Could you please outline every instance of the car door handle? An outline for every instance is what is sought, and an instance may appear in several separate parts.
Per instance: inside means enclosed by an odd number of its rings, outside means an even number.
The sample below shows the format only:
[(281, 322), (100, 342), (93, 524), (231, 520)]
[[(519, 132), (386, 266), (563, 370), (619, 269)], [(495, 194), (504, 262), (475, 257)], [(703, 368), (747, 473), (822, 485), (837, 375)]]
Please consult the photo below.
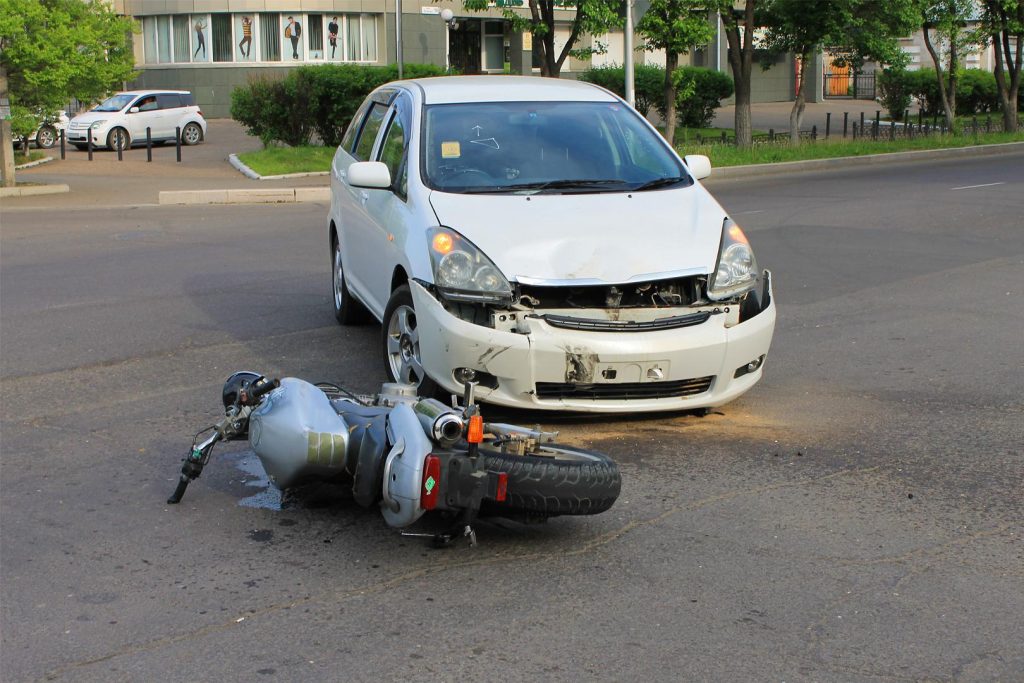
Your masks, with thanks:
[(368, 200), (369, 196), (368, 192), (362, 190), (359, 194), (361, 202), (365, 204)]
[(334, 174), (340, 181), (344, 181), (347, 175), (346, 171), (341, 170), (336, 167), (334, 169)]

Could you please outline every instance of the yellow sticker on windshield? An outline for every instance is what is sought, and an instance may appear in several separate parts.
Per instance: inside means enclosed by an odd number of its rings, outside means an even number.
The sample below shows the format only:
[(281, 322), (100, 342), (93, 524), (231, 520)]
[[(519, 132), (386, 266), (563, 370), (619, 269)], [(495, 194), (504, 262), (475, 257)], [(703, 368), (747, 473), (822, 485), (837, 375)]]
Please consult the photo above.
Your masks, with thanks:
[(460, 143), (457, 141), (450, 141), (448, 142), (442, 142), (441, 147), (441, 154), (443, 158), (458, 158), (461, 156)]

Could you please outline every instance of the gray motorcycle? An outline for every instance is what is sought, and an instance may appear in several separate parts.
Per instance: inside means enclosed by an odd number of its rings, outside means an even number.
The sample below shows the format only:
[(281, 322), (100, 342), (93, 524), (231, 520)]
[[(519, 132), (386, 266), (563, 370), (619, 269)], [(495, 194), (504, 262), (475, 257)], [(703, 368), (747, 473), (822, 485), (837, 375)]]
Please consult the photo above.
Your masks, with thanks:
[(497, 516), (532, 522), (562, 515), (591, 515), (610, 509), (621, 491), (621, 477), (616, 463), (604, 454), (555, 443), (556, 433), (507, 424), (485, 422), (474, 399), (474, 385), (467, 382), (461, 404), (454, 396), (450, 407), (433, 398), (419, 398), (413, 385), (383, 384), (380, 394), (358, 396), (332, 384), (312, 384), (297, 378), (271, 379), (254, 372), (238, 372), (229, 377), (222, 391), (225, 418), (197, 434), (182, 467), (178, 486), (167, 502), (179, 503), (189, 483), (202, 473), (217, 442), (247, 438), (272, 483), (282, 490), (309, 482), (324, 481), (350, 485), (355, 503), (368, 508), (378, 505), (388, 525), (405, 530), (428, 513), (435, 513), (447, 522), (444, 532), (423, 534), (441, 546), (463, 536), (475, 545), (474, 521), (481, 516)]

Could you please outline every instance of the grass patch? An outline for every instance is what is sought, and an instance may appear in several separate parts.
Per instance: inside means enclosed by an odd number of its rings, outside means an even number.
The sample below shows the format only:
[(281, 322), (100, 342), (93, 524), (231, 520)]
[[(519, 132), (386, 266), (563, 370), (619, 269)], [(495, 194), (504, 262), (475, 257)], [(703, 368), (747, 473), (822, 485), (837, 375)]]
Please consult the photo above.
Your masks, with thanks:
[(906, 151), (964, 147), (985, 144), (993, 144), (1024, 141), (1024, 130), (1016, 133), (992, 133), (973, 136), (932, 135), (910, 140), (834, 140), (813, 142), (807, 141), (795, 148), (783, 143), (756, 145), (749, 149), (739, 149), (730, 144), (700, 145), (676, 145), (680, 154), (705, 154), (711, 159), (713, 166), (719, 167), (867, 155)]
[(330, 170), (331, 161), (335, 152), (334, 148), (319, 146), (301, 146), (297, 147), (272, 147), (253, 152), (238, 154), (239, 159), (257, 173), (264, 176), (298, 173), (326, 172)]
[(16, 166), (20, 165), (41, 159), (47, 156), (44, 152), (38, 151), (29, 151), (27, 156), (15, 150), (14, 157), (14, 162)]

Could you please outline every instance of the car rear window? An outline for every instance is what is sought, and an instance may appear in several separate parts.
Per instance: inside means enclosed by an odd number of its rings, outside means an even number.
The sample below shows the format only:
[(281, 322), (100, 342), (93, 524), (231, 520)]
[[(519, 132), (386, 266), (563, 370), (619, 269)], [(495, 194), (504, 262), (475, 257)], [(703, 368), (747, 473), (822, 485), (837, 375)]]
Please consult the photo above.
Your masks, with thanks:
[(182, 106), (181, 97), (177, 94), (158, 94), (157, 98), (159, 109), (168, 109), (179, 108)]

